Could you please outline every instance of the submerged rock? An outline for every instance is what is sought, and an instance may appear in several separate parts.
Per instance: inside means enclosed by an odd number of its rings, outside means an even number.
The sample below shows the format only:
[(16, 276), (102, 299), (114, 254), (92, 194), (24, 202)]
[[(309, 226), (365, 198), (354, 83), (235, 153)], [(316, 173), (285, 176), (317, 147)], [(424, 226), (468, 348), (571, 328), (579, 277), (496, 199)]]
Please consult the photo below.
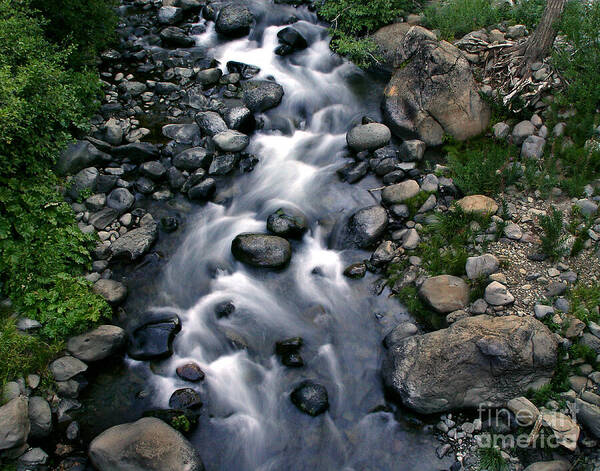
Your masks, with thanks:
[(388, 225), (388, 218), (387, 213), (384, 208), (378, 205), (372, 206), (360, 209), (350, 216), (346, 223), (334, 237), (333, 244), (334, 248), (359, 248), (364, 249), (372, 247), (378, 242), (383, 235)]
[(181, 329), (181, 325), (179, 317), (175, 314), (171, 313), (147, 312), (143, 318), (139, 327), (134, 328), (130, 336), (130, 344), (128, 350), (129, 356), (137, 360), (150, 360), (166, 358), (172, 355), (172, 343), (175, 336)]
[(256, 267), (273, 268), (280, 268), (285, 266), (289, 263), (292, 254), (290, 244), (287, 240), (280, 237), (266, 234), (245, 233), (239, 235), (233, 240), (231, 249), (235, 258), (242, 262)]
[(169, 400), (169, 407), (176, 409), (192, 409), (201, 407), (203, 404), (199, 394), (194, 390), (190, 388), (182, 388), (174, 391)]
[(192, 446), (181, 434), (157, 418), (147, 417), (132, 423), (124, 424), (112, 427), (95, 438), (90, 445), (89, 456), (95, 468), (101, 471), (163, 471), (167, 470), (188, 471), (201, 471), (205, 469), (201, 460)]
[(280, 208), (274, 213), (270, 215), (267, 220), (267, 229), (274, 234), (286, 238), (292, 238), (301, 239), (308, 228), (307, 217), (301, 212), (292, 208)]
[(428, 414), (463, 408), (473, 408), (483, 403), (499, 407), (515, 397), (523, 394), (530, 389), (536, 389), (548, 383), (553, 375), (557, 357), (557, 343), (553, 335), (545, 325), (531, 317), (493, 317), (482, 315), (461, 319), (445, 329), (404, 339), (390, 348), (383, 365), (382, 372), (385, 384), (400, 398), (404, 405), (420, 413)]
[(305, 380), (296, 386), (290, 396), (291, 400), (301, 411), (314, 417), (323, 413), (329, 408), (328, 394), (326, 388), (323, 386), (310, 380)]

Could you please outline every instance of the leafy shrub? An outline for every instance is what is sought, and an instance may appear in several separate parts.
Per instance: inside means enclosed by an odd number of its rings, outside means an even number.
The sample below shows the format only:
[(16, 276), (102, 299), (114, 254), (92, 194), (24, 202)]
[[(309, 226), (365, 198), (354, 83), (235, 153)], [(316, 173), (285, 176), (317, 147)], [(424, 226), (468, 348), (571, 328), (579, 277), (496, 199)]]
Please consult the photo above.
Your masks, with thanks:
[(30, 175), (44, 174), (54, 162), (57, 154), (71, 138), (72, 129), (84, 129), (96, 105), (96, 98), (100, 90), (100, 83), (96, 73), (70, 71), (64, 67), (71, 51), (68, 47), (60, 50), (46, 40), (38, 20), (27, 15), (18, 4), (10, 0), (0, 0), (0, 175), (6, 176), (26, 173)]
[(503, 18), (508, 21), (515, 24), (523, 24), (527, 26), (530, 31), (534, 30), (542, 16), (546, 2), (545, 0), (522, 0), (515, 3), (513, 7), (508, 6), (501, 8)]
[(30, 8), (39, 11), (44, 21), (44, 29), (48, 38), (58, 44), (74, 47), (74, 51), (69, 58), (69, 63), (78, 68), (84, 65), (92, 64), (99, 52), (109, 47), (114, 40), (117, 17), (113, 9), (119, 4), (116, 0), (30, 0)]
[(579, 284), (570, 290), (568, 295), (571, 311), (576, 317), (587, 324), (591, 321), (598, 323), (600, 320), (600, 316), (595, 312), (595, 308), (600, 305), (600, 285), (596, 284), (589, 286)]
[(548, 214), (540, 217), (540, 225), (544, 233), (540, 235), (541, 243), (541, 248), (544, 254), (554, 260), (558, 259), (565, 254), (565, 249), (564, 244), (567, 237), (565, 233), (565, 226), (562, 212), (553, 207), (552, 207)]
[(331, 46), (333, 50), (347, 57), (361, 67), (367, 67), (377, 60), (376, 53), (377, 48), (373, 40), (365, 37), (369, 34), (386, 25), (391, 23), (405, 12), (415, 9), (418, 5), (417, 1), (405, 0), (374, 0), (367, 2), (360, 0), (322, 0), (315, 3), (320, 17), (331, 24), (332, 41)]
[(508, 465), (505, 459), (503, 458), (499, 449), (493, 446), (489, 446), (487, 447), (482, 447), (478, 450), (480, 461), (480, 468), (490, 471), (502, 471), (508, 469)]
[(434, 2), (424, 10), (424, 25), (430, 28), (439, 30), (442, 38), (449, 40), (461, 37), (470, 32), (492, 24), (497, 23), (500, 19), (500, 13), (493, 5), (491, 0), (451, 0), (447, 1)]
[(448, 154), (447, 164), (451, 171), (455, 183), (464, 194), (482, 194), (493, 196), (504, 190), (505, 187), (514, 183), (518, 180), (521, 170), (516, 163), (519, 152), (516, 147), (502, 142), (497, 142), (484, 138), (480, 138), (469, 141), (463, 142), (452, 142), (444, 147)]

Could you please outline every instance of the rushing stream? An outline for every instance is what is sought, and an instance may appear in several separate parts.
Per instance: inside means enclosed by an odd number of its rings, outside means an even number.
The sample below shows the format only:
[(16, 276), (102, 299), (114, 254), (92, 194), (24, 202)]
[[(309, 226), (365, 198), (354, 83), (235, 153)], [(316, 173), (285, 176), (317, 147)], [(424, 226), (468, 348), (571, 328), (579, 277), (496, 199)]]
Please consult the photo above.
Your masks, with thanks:
[[(365, 115), (378, 119), (382, 82), (330, 53), (328, 31), (307, 8), (295, 8), (263, 0), (249, 3), (258, 23), (249, 37), (223, 43), (216, 35), (213, 23), (206, 23), (206, 32), (196, 37), (198, 45), (209, 48), (225, 70), (226, 61), (235, 60), (261, 67), (259, 78), (273, 78), (286, 89), (282, 104), (262, 117), (265, 126), (252, 136), (250, 151), (261, 160), (253, 172), (237, 177), (226, 204), (208, 203), (189, 216), (181, 241), (153, 282), (152, 294), (144, 296), (145, 308), (163, 308), (177, 311), (184, 327), (174, 342), (174, 356), (150, 368), (147, 363), (127, 360), (127, 369), (146, 379), (147, 399), (155, 407), (166, 407), (173, 390), (191, 385), (176, 377), (175, 368), (188, 361), (198, 362), (207, 378), (197, 387), (204, 400), (199, 428), (190, 437), (209, 470), (435, 470), (448, 465), (435, 456), (436, 439), (419, 420), (402, 411), (391, 412), (387, 407), (379, 374), (383, 349), (381, 342), (387, 330), (408, 317), (396, 300), (372, 294), (373, 274), (355, 282), (342, 276), (343, 267), (368, 257), (368, 252), (330, 250), (327, 242), (334, 223), (356, 209), (378, 202), (368, 190), (380, 185), (371, 176), (355, 186), (340, 182), (335, 171), (345, 163), (345, 133)], [(291, 266), (280, 272), (254, 269), (233, 260), (230, 241), (241, 232), (266, 232), (266, 217), (281, 206), (293, 206), (309, 216), (310, 229), (302, 241), (294, 242)], [(288, 398), (293, 386), (303, 379), (313, 379), (328, 388), (330, 411), (315, 418), (299, 412)], [(308, 40), (309, 48), (284, 58), (275, 55), (276, 34), (293, 14), (300, 20), (294, 25)], [(283, 366), (274, 354), (275, 341), (299, 335), (305, 340), (301, 352), (306, 366), (294, 369)], [(216, 319), (215, 306), (224, 301), (231, 301), (237, 309), (228, 318)]]

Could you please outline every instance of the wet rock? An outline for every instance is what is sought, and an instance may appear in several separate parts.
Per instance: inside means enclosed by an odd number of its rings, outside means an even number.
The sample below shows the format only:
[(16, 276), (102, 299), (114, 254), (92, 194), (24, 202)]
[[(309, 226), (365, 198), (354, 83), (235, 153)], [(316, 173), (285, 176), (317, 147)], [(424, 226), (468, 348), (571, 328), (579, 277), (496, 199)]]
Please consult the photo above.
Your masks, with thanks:
[(64, 356), (54, 361), (49, 365), (49, 369), (53, 375), (56, 381), (66, 381), (87, 370), (87, 365), (78, 359), (71, 356)]
[(388, 127), (379, 123), (371, 123), (367, 124), (361, 125), (355, 127), (347, 133), (346, 140), (348, 145), (353, 151), (358, 152), (366, 150), (373, 150), (378, 149), (387, 145), (391, 138), (391, 133)]
[(445, 41), (439, 42), (433, 33), (418, 26), (405, 30), (393, 37), (394, 63), (397, 67), (384, 93), (383, 111), (385, 120), (395, 135), (402, 138), (417, 138), (432, 146), (441, 145), (444, 134), (448, 134), (459, 140), (463, 140), (481, 133), (487, 128), (490, 116), (489, 108), (479, 95), (479, 90), (473, 78), (470, 66), (467, 60), (459, 49)]
[(119, 425), (106, 430), (92, 441), (89, 448), (89, 456), (92, 463), (98, 471), (161, 471), (170, 470), (193, 471), (203, 471), (204, 467), (201, 460), (192, 446), (181, 434), (157, 418), (146, 417), (132, 423)]
[(232, 130), (228, 130), (214, 135), (213, 140), (215, 144), (221, 151), (226, 152), (239, 152), (245, 149), (249, 144), (249, 137), (246, 135), (237, 131)]
[(134, 186), (135, 190), (142, 194), (147, 195), (152, 194), (155, 190), (156, 186), (154, 182), (148, 178), (144, 177), (140, 177), (134, 182)]
[(227, 69), (230, 73), (236, 73), (240, 75), (243, 80), (248, 80), (254, 77), (260, 72), (260, 68), (256, 66), (247, 64), (241, 62), (235, 61), (228, 61), (226, 65)]
[(242, 84), (243, 92), (244, 102), (249, 109), (254, 112), (263, 112), (279, 105), (280, 104), (284, 94), (283, 88), (278, 84), (274, 82), (261, 80), (252, 80)]
[(195, 46), (195, 39), (189, 36), (181, 29), (177, 27), (171, 26), (164, 29), (160, 32), (160, 37), (164, 44), (171, 47), (181, 47), (185, 48)]
[(183, 19), (183, 13), (182, 9), (177, 7), (171, 6), (164, 6), (159, 8), (157, 16), (159, 23), (165, 25), (172, 25), (181, 22)]
[(210, 178), (206, 178), (206, 179), (195, 185), (190, 188), (188, 192), (188, 196), (191, 200), (198, 201), (206, 201), (210, 199), (214, 194), (216, 190), (216, 183), (214, 179)]
[(169, 407), (176, 409), (192, 409), (201, 407), (203, 404), (201, 400), (200, 396), (197, 392), (190, 388), (182, 388), (174, 391), (169, 400)]
[(125, 285), (114, 280), (108, 279), (100, 279), (93, 285), (93, 291), (101, 296), (110, 304), (114, 306), (122, 304), (125, 300), (127, 296), (127, 289)]
[(184, 170), (193, 171), (199, 168), (207, 168), (210, 164), (212, 156), (207, 150), (201, 147), (194, 147), (177, 154), (173, 159), (173, 165), (179, 169)]
[(305, 49), (308, 45), (307, 41), (301, 33), (296, 29), (289, 26), (284, 28), (277, 33), (277, 36), (280, 42), (291, 47), (293, 51), (294, 50), (300, 50)]
[(30, 424), (28, 416), (28, 399), (22, 395), (13, 399), (4, 405), (0, 407), (0, 450), (4, 450), (20, 446), (26, 442), (30, 431)]
[(96, 185), (99, 172), (95, 167), (89, 167), (78, 172), (69, 183), (68, 195), (75, 200), (79, 198), (81, 194), (87, 191), (93, 193), (96, 189)]
[(135, 202), (135, 198), (130, 191), (125, 188), (116, 188), (108, 195), (107, 200), (107, 205), (108, 207), (116, 210), (119, 214), (123, 214), (128, 211), (132, 208)]
[(129, 356), (137, 360), (153, 360), (167, 358), (172, 355), (172, 343), (174, 338), (181, 329), (180, 319), (176, 314), (156, 312), (148, 312), (143, 317), (139, 327), (134, 328), (130, 336), (130, 341), (128, 351)]
[(424, 301), (436, 311), (440, 313), (449, 313), (466, 307), (469, 301), (469, 287), (462, 279), (454, 276), (446, 275), (441, 275), (429, 278), (420, 286), (419, 294)]
[(140, 170), (141, 174), (145, 176), (154, 181), (159, 181), (165, 177), (166, 173), (166, 169), (162, 163), (158, 161), (148, 161), (140, 165)]
[(127, 232), (112, 243), (110, 247), (111, 257), (114, 259), (123, 259), (131, 261), (135, 261), (147, 252), (155, 241), (158, 234), (157, 224), (154, 221)]
[(498, 210), (498, 204), (492, 199), (483, 195), (470, 195), (459, 200), (455, 203), (466, 213), (469, 214), (474, 213), (486, 215), (495, 214)]
[(169, 124), (162, 127), (162, 131), (163, 135), (173, 140), (179, 144), (180, 144), (197, 146), (200, 140), (200, 128), (195, 124)]
[(366, 162), (360, 162), (356, 163), (351, 163), (338, 170), (337, 173), (342, 181), (345, 181), (351, 184), (357, 182), (367, 175), (369, 168), (369, 164)]
[(191, 362), (177, 367), (176, 372), (179, 377), (187, 381), (193, 382), (197, 382), (203, 380), (205, 376), (204, 372), (202, 370), (198, 364)]
[(314, 417), (324, 413), (329, 407), (328, 396), (326, 388), (323, 386), (310, 380), (305, 380), (296, 386), (290, 396), (292, 403), (301, 411)]
[(92, 362), (102, 360), (111, 356), (117, 353), (124, 347), (126, 340), (126, 335), (124, 330), (117, 326), (111, 325), (102, 325), (87, 333), (70, 338), (67, 344), (67, 350), (75, 357), (85, 362)]
[(524, 394), (529, 389), (536, 389), (549, 382), (553, 375), (557, 354), (557, 343), (554, 336), (545, 325), (531, 317), (518, 317), (514, 316), (496, 317), (482, 315), (461, 319), (445, 329), (404, 339), (389, 350), (382, 370), (385, 384), (394, 391), (406, 406), (420, 413), (426, 414), (462, 408), (474, 408), (483, 403), (499, 407), (516, 396)]
[(208, 171), (209, 175), (226, 175), (230, 173), (234, 170), (239, 159), (239, 155), (237, 154), (228, 153), (215, 156), (210, 166)]
[(418, 140), (404, 140), (400, 148), (400, 154), (403, 161), (411, 162), (415, 161), (419, 161), (423, 158), (426, 148), (425, 142)]
[(415, 196), (420, 192), (420, 188), (418, 184), (415, 180), (408, 180), (386, 187), (382, 192), (382, 202), (389, 206), (402, 203)]
[(215, 313), (216, 317), (220, 319), (220, 318), (227, 317), (232, 314), (235, 310), (235, 305), (230, 301), (225, 301), (220, 303), (215, 306)]
[(256, 126), (256, 122), (254, 116), (250, 110), (244, 106), (235, 106), (237, 107), (227, 108), (222, 115), (228, 128), (246, 133), (252, 132)]
[(229, 4), (221, 9), (217, 18), (215, 26), (217, 32), (228, 37), (235, 38), (244, 36), (248, 34), (254, 21), (254, 18), (251, 12), (245, 5), (235, 4)]
[(486, 277), (494, 273), (496, 273), (500, 265), (498, 260), (493, 254), (484, 254), (480, 256), (467, 257), (466, 268), (467, 277), (472, 280), (475, 280), (479, 278)]
[(392, 260), (395, 256), (396, 246), (393, 242), (389, 241), (382, 241), (379, 245), (375, 251), (372, 255), (370, 261), (376, 267), (384, 265)]
[(333, 242), (334, 247), (339, 248), (348, 248), (352, 247), (359, 248), (368, 248), (373, 246), (377, 243), (384, 233), (388, 224), (388, 217), (384, 208), (378, 205), (372, 206), (360, 209), (353, 214), (348, 220), (346, 224), (341, 230), (337, 237)]
[(292, 254), (290, 244), (287, 240), (277, 236), (262, 234), (245, 233), (236, 236), (232, 243), (231, 250), (235, 258), (242, 262), (256, 267), (273, 268), (280, 268), (285, 266), (289, 263)]
[(207, 111), (203, 112), (197, 113), (195, 118), (196, 122), (200, 128), (206, 135), (213, 136), (220, 133), (228, 130), (228, 126), (223, 119), (219, 114), (213, 111)]
[(306, 216), (301, 212), (293, 208), (281, 208), (267, 218), (267, 229), (274, 234), (286, 238), (290, 238), (301, 239), (308, 228), (308, 224)]
[(218, 68), (212, 68), (206, 69), (198, 72), (196, 77), (196, 81), (206, 87), (214, 85), (218, 83), (222, 76), (222, 71)]
[(135, 163), (140, 163), (149, 160), (156, 160), (159, 156), (158, 148), (155, 145), (148, 143), (137, 142), (135, 143), (128, 144), (113, 148), (111, 152), (116, 158), (128, 158)]

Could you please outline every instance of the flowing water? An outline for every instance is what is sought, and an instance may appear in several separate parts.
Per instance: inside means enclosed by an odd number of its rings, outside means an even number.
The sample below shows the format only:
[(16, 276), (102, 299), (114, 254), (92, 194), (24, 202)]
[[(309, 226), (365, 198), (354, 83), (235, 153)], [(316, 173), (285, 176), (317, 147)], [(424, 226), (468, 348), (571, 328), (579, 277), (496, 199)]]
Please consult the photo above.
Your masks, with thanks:
[[(285, 88), (283, 104), (261, 116), (264, 126), (252, 136), (250, 151), (261, 159), (253, 172), (238, 177), (224, 204), (210, 203), (191, 214), (178, 246), (153, 283), (152, 293), (145, 297), (146, 308), (166, 308), (178, 312), (184, 326), (174, 342), (174, 356), (150, 368), (147, 363), (128, 361), (127, 370), (144, 379), (149, 401), (154, 407), (166, 407), (173, 390), (191, 385), (176, 377), (174, 368), (190, 360), (199, 363), (207, 377), (198, 387), (205, 403), (198, 430), (191, 437), (209, 470), (432, 470), (448, 467), (435, 456), (436, 441), (427, 427), (404, 411), (391, 412), (386, 403), (379, 373), (383, 351), (381, 342), (386, 331), (409, 316), (395, 300), (372, 294), (373, 274), (355, 282), (341, 275), (345, 265), (368, 258), (368, 252), (329, 250), (328, 237), (334, 222), (361, 207), (377, 203), (369, 189), (380, 185), (369, 177), (356, 186), (340, 182), (335, 173), (345, 162), (345, 133), (365, 115), (378, 119), (383, 83), (330, 53), (327, 30), (308, 9), (272, 4), (267, 0), (248, 3), (258, 21), (250, 37), (227, 42), (220, 41), (209, 22), (205, 33), (196, 37), (198, 45), (209, 48), (224, 67), (229, 59), (255, 65), (261, 68), (258, 78), (273, 78)], [(282, 206), (293, 206), (307, 214), (311, 227), (302, 241), (294, 242), (292, 262), (283, 272), (254, 269), (235, 261), (230, 252), (232, 238), (242, 232), (265, 232), (267, 215)], [(298, 411), (288, 397), (295, 384), (304, 379), (313, 379), (328, 388), (330, 410), (315, 419)], [(278, 32), (293, 14), (300, 20), (294, 26), (308, 39), (309, 48), (284, 58), (274, 55)], [(275, 341), (299, 335), (305, 340), (301, 352), (306, 366), (295, 370), (282, 366), (274, 354)], [(237, 307), (233, 315), (217, 320), (214, 306), (229, 300)]]

